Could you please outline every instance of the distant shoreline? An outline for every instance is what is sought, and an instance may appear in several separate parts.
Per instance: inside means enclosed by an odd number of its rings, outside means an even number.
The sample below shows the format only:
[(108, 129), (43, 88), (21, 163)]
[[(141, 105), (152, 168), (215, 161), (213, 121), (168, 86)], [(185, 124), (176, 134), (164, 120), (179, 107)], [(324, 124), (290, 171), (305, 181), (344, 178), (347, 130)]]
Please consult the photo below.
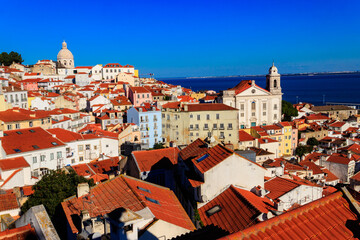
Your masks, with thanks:
[[(281, 76), (310, 76), (329, 75), (334, 75), (353, 74), (359, 74), (360, 72), (360, 71), (340, 71), (342, 72), (336, 71), (338, 72), (324, 72), (304, 73), (291, 73), (281, 74)], [(267, 76), (264, 74), (260, 74), (262, 75), (243, 75), (223, 76), (208, 76), (188, 77), (162, 77), (157, 79), (160, 80), (164, 79), (168, 80), (185, 79), (198, 79), (205, 78), (203, 79), (210, 78), (227, 78), (246, 77), (263, 77)]]

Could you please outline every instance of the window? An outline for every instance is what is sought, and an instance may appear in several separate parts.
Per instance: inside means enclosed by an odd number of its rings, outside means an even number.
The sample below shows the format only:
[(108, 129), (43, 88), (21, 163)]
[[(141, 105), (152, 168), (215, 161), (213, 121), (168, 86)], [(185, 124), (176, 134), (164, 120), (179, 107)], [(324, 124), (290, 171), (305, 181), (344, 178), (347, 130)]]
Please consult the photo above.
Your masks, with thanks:
[(240, 116), (243, 117), (244, 117), (244, 113), (241, 113)]
[(200, 120), (200, 115), (197, 115), (197, 120)]
[(40, 161), (43, 162), (45, 161), (45, 157), (47, 157), (45, 155), (41, 155), (40, 157)]
[(31, 159), (33, 159), (33, 163), (37, 163), (37, 157), (36, 156)]
[(220, 128), (221, 130), (224, 129), (224, 124), (222, 123), (220, 123)]
[(12, 125), (7, 125), (7, 130), (11, 130), (12, 129)]
[(225, 138), (224, 132), (220, 132), (220, 134), (219, 138), (221, 139)]
[(231, 130), (232, 128), (232, 123), (229, 123), (228, 125), (228, 129)]
[(266, 112), (263, 112), (263, 116), (266, 116)]
[(193, 128), (193, 125), (190, 125), (190, 130), (194, 129)]
[(195, 129), (198, 130), (199, 129), (199, 125), (197, 124), (195, 124)]
[(274, 110), (277, 110), (277, 104), (274, 104)]
[(245, 125), (240, 125), (240, 128), (243, 129), (245, 128)]
[(213, 124), (213, 129), (217, 129), (217, 124)]
[(208, 124), (204, 124), (204, 129), (207, 130), (208, 128)]
[(160, 205), (159, 201), (146, 196), (145, 195), (145, 199), (153, 203)]
[(208, 113), (206, 116), (207, 121), (208, 120), (210, 120), (210, 115)]
[(62, 153), (63, 152), (59, 151), (57, 153), (57, 159), (60, 159), (62, 157)]
[(190, 132), (190, 136), (193, 136), (193, 132)]
[(263, 103), (263, 110), (266, 110), (266, 103)]
[(251, 108), (253, 111), (256, 110), (256, 105), (255, 101), (251, 103)]
[(50, 153), (50, 160), (54, 160), (54, 153)]
[(79, 145), (78, 147), (78, 151), (81, 151), (79, 152), (83, 151), (83, 145)]
[(29, 127), (33, 127), (33, 122), (31, 120), (29, 123)]
[(216, 114), (216, 119), (219, 120), (220, 119), (219, 114)]
[(274, 119), (277, 119), (277, 114), (274, 114)]
[(80, 163), (81, 162), (85, 159), (81, 156), (79, 158)]
[(194, 115), (190, 114), (190, 118), (193, 118), (193, 116)]
[(90, 144), (88, 144), (84, 147), (86, 147), (86, 150), (90, 150)]
[(242, 110), (243, 112), (244, 108), (244, 104), (241, 104), (240, 106), (240, 110)]
[(16, 123), (15, 126), (16, 129), (20, 129), (20, 124), (18, 123)]

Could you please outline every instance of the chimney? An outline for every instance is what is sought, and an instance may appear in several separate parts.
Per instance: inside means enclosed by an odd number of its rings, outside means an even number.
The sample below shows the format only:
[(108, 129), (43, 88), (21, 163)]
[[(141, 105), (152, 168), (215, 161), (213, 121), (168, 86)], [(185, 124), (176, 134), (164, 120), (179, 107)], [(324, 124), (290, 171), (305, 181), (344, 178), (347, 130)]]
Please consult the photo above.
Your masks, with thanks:
[(347, 156), (350, 160), (352, 157), (352, 155), (350, 151), (348, 151)]
[(90, 219), (90, 215), (88, 210), (81, 210), (81, 217), (82, 221), (86, 221), (86, 220)]
[(188, 105), (186, 103), (184, 106), (184, 111), (186, 111), (187, 113), (188, 109)]
[(78, 198), (83, 196), (87, 194), (89, 194), (90, 190), (89, 185), (88, 183), (80, 183), (79, 185), (78, 183), (77, 190), (77, 196)]
[(251, 80), (251, 86), (255, 86), (255, 80)]

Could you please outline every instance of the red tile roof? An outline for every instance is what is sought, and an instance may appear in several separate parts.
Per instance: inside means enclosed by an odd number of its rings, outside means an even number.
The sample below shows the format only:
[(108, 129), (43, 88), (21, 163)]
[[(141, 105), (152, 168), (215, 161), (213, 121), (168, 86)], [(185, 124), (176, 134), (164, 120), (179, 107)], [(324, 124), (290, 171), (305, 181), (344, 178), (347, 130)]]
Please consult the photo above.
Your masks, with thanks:
[(336, 122), (329, 125), (331, 127), (339, 128), (343, 126), (344, 124), (345, 126), (345, 122)]
[(325, 115), (324, 115), (320, 113), (318, 114), (311, 114), (308, 116), (306, 116), (306, 119), (309, 120), (330, 120), (330, 118)]
[(55, 128), (51, 129), (48, 129), (47, 131), (54, 135), (55, 135), (55, 137), (66, 143), (70, 142), (86, 140), (92, 139), (96, 139), (100, 138), (94, 135), (84, 134), (82, 134), (76, 133), (71, 131), (59, 128)]
[(189, 104), (187, 105), (188, 109), (189, 112), (202, 111), (229, 111), (233, 110), (235, 111), (239, 110), (237, 109), (221, 103), (203, 103), (199, 104)]
[(173, 165), (177, 164), (178, 159), (178, 155), (180, 151), (177, 147), (173, 147), (169, 148), (159, 149), (154, 150), (140, 151), (136, 151), (132, 152), (132, 154), (139, 168), (139, 171), (142, 172), (150, 171), (153, 166), (162, 160), (169, 160)]
[(264, 188), (269, 191), (271, 192), (266, 195), (266, 197), (267, 197), (274, 200), (282, 196), (292, 190), (300, 186), (301, 185), (308, 185), (303, 183), (289, 179), (282, 178), (280, 177), (276, 177), (264, 183)]
[(162, 104), (162, 108), (167, 109), (165, 108), (175, 109), (179, 109), (181, 105), (180, 106), (180, 102), (169, 102), (167, 103), (163, 105)]
[(130, 89), (134, 94), (137, 93), (150, 93), (152, 92), (147, 89), (143, 87), (130, 87)]
[[(198, 209), (201, 219), (205, 226), (212, 224), (217, 226), (231, 233), (237, 232), (253, 225), (259, 222), (257, 218), (260, 214), (269, 212), (269, 209), (275, 210), (271, 201), (264, 197), (258, 197), (252, 192), (235, 187), (231, 185), (231, 186), (204, 206)], [(206, 212), (216, 206), (220, 206), (221, 210), (209, 216)]]
[(30, 167), (30, 166), (26, 160), (22, 156), (20, 157), (11, 158), (5, 159), (1, 159), (0, 162), (0, 169), (3, 171), (7, 171), (9, 170), (23, 168)]
[[(73, 221), (73, 214), (80, 216), (82, 210), (87, 209), (91, 217), (96, 217), (99, 215), (103, 215), (121, 207), (129, 209), (132, 211), (136, 212), (148, 207), (155, 216), (155, 218), (160, 219), (190, 230), (194, 230), (194, 226), (183, 208), (173, 192), (167, 188), (163, 187), (126, 176), (121, 175), (115, 178), (99, 184), (92, 188), (91, 187), (90, 193), (79, 198), (75, 196), (69, 198), (62, 202), (62, 206), (71, 229), (73, 233), (77, 233), (82, 229), (77, 229)], [(154, 203), (144, 198), (146, 197), (159, 201), (159, 204)], [(149, 192), (144, 191), (138, 188), (138, 187), (149, 190)], [(91, 198), (91, 201), (87, 200)]]
[[(236, 95), (248, 89), (252, 86), (252, 81), (255, 81), (253, 80), (244, 80), (242, 81), (234, 87), (230, 89), (227, 90), (235, 90), (235, 93)], [(268, 91), (262, 88), (255, 84), (256, 87), (261, 89), (267, 92), (268, 92)]]
[(37, 239), (37, 238), (34, 227), (33, 229), (30, 224), (27, 224), (27, 225), (20, 227), (11, 229), (7, 229), (1, 232), (0, 233), (0, 239), (3, 240), (20, 240), (33, 239)]
[(333, 153), (327, 160), (328, 162), (332, 162), (335, 163), (348, 165), (351, 160), (348, 157), (338, 153)]
[(208, 150), (208, 146), (207, 143), (199, 138), (193, 142), (183, 149), (181, 150), (179, 154), (182, 159), (185, 160), (191, 159), (203, 154), (204, 153)]
[(263, 138), (259, 138), (258, 141), (260, 144), (272, 143), (277, 142), (279, 141), (266, 137)]
[(354, 181), (360, 182), (360, 172), (357, 173), (350, 178), (352, 180), (356, 180)]
[(5, 194), (0, 194), (0, 212), (9, 210), (18, 209), (19, 207), (19, 205), (15, 194), (13, 193), (7, 193)]
[(251, 141), (255, 140), (255, 138), (243, 130), (239, 130), (239, 142), (247, 141)]
[(354, 228), (356, 228), (356, 224), (359, 220), (355, 212), (351, 208), (341, 192), (337, 192), (315, 201), (271, 219), (252, 226), (246, 229), (222, 238), (220, 240), (256, 240), (265, 239), (269, 240), (288, 239), (357, 239), (353, 232), (349, 229), (348, 222), (354, 222)]
[[(13, 154), (33, 151), (51, 148), (55, 147), (64, 146), (65, 144), (58, 139), (53, 137), (50, 133), (40, 127), (33, 128), (21, 129), (6, 131), (4, 131), (4, 137), (1, 138), (2, 142), (2, 146), (5, 151), (7, 155)], [(21, 139), (21, 141), (18, 140)]]
[(314, 175), (319, 174), (323, 174), (323, 172), (319, 166), (312, 162), (308, 161), (303, 161), (299, 163), (301, 164), (299, 165), (306, 166), (310, 169), (308, 170), (311, 170), (312, 171)]

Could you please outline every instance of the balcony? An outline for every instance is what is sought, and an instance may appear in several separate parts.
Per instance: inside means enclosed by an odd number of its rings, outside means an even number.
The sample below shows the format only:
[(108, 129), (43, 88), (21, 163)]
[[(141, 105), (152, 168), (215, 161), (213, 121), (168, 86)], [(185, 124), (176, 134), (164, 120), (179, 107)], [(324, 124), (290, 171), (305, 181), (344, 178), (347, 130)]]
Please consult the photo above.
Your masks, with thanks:
[(223, 130), (225, 129), (224, 126), (219, 126), (221, 127), (218, 129)]
[(224, 139), (226, 137), (224, 135), (220, 135), (219, 137), (220, 139)]
[(229, 130), (230, 130), (234, 129), (231, 127), (226, 128)]
[(209, 130), (209, 128), (208, 127), (204, 127), (203, 130)]

